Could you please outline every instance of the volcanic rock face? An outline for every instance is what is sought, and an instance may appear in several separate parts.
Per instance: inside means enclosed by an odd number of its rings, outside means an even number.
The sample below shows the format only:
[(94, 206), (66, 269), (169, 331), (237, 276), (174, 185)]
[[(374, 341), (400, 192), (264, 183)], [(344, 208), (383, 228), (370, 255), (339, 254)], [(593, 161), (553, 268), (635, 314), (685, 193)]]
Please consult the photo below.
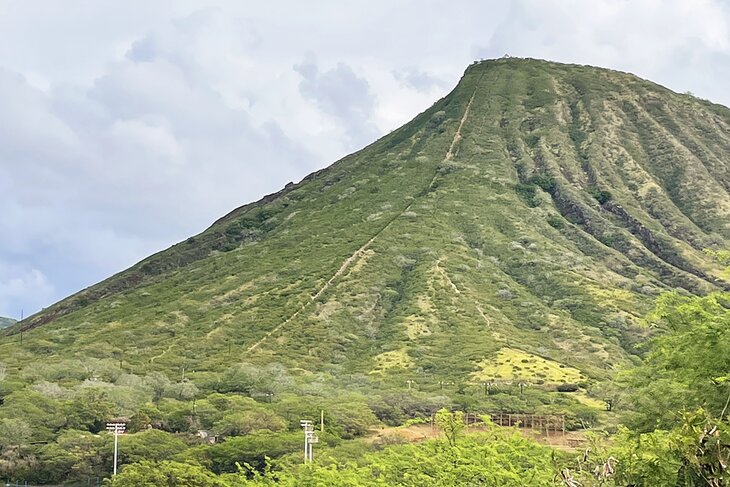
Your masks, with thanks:
[(531, 60), (503, 59), (473, 64), (453, 91), (409, 123), (358, 152), (258, 202), (234, 210), (201, 233), (31, 317), (12, 330), (29, 329), (21, 352), (14, 334), (3, 338), (2, 353), (21, 366), (36, 355), (108, 357), (118, 352), (136, 369), (175, 370), (182, 365), (201, 374), (222, 369), (233, 362), (280, 362), (292, 368), (383, 377), (448, 374), (465, 380), (497, 375), (551, 380), (605, 377), (614, 366), (628, 361), (641, 334), (638, 322), (660, 292), (673, 289), (699, 294), (730, 287), (721, 265), (704, 250), (730, 248), (730, 110), (616, 71)]

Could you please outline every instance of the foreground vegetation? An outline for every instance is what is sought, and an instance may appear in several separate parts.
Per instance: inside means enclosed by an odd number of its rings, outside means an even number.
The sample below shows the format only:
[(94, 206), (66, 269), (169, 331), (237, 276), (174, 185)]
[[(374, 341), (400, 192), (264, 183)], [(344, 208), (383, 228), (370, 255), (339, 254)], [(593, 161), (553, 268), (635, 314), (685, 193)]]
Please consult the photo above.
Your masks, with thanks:
[[(349, 391), (344, 392), (332, 377), (293, 377), (276, 365), (261, 369), (246, 363), (232, 368), (202, 390), (185, 380), (174, 383), (160, 373), (141, 377), (116, 372), (116, 381), (108, 382), (99, 377), (68, 388), (45, 380), (6, 394), (0, 410), (0, 477), (41, 482), (81, 481), (110, 475), (113, 437), (103, 430), (107, 419), (126, 415), (130, 434), (120, 437), (120, 473), (112, 484), (119, 486), (167, 485), (226, 486), (251, 485), (582, 485), (724, 485), (730, 453), (728, 406), (730, 399), (730, 293), (718, 293), (697, 299), (673, 293), (663, 296), (647, 319), (657, 330), (640, 365), (620, 373), (618, 381), (597, 383), (588, 389), (591, 395), (613, 405), (611, 412), (592, 409), (574, 398), (577, 392), (546, 391), (535, 387), (485, 389), (466, 384), (439, 386), (434, 391), (378, 390), (364, 378), (349, 378)], [(500, 410), (562, 412), (568, 415), (568, 428), (591, 424), (593, 435), (577, 454), (542, 446), (521, 435), (518, 429), (494, 426), (486, 413)], [(370, 430), (428, 420), (434, 414), (443, 438), (410, 445), (397, 432), (371, 439)], [(302, 434), (298, 423), (301, 418), (315, 419), (325, 410), (325, 432), (320, 432), (314, 465), (301, 465)], [(463, 410), (485, 418), (482, 433), (464, 435)], [(218, 437), (211, 445), (202, 432)]]
[(196, 478), (190, 485), (230, 486), (245, 485), (352, 485), (453, 486), (457, 485), (530, 486), (558, 485), (671, 486), (725, 486), (730, 478), (730, 423), (728, 417), (730, 397), (730, 292), (701, 298), (688, 298), (674, 294), (663, 296), (650, 319), (664, 331), (651, 342), (646, 360), (628, 373), (616, 393), (630, 395), (629, 408), (624, 416), (633, 429), (621, 426), (612, 436), (595, 435), (589, 447), (578, 455), (549, 449), (524, 438), (516, 432), (496, 427), (486, 417), (487, 432), (463, 438), (463, 413), (443, 409), (437, 413), (436, 420), (444, 435), (443, 439), (417, 444), (385, 446), (381, 451), (351, 458), (336, 449), (313, 465), (294, 466), (286, 463), (278, 470), (267, 463), (262, 470), (245, 463), (235, 475), (214, 476), (204, 469), (173, 462), (154, 463), (144, 462), (128, 467), (112, 484), (118, 486), (151, 485), (176, 485), (172, 478)]
[(366, 376), (351, 376), (344, 382), (328, 374), (293, 376), (280, 366), (257, 367), (250, 364), (238, 364), (199, 388), (186, 379), (174, 382), (158, 372), (139, 377), (116, 369), (95, 371), (95, 377), (66, 385), (49, 377), (27, 386), (6, 380), (2, 384), (5, 389), (4, 402), (0, 408), (0, 477), (43, 483), (52, 483), (108, 476), (111, 469), (112, 437), (105, 430), (105, 423), (114, 418), (126, 419), (129, 433), (120, 438), (120, 464), (127, 465), (144, 460), (153, 461), (173, 460), (202, 466), (217, 474), (236, 472), (240, 463), (263, 471), (269, 458), (276, 465), (299, 462), (302, 438), (299, 419), (313, 419), (318, 430), (320, 414), (324, 413), (325, 427), (317, 447), (317, 455), (330, 450), (354, 457), (383, 445), (367, 439), (371, 431), (388, 426), (428, 422), (432, 415), (444, 408), (470, 411), (472, 415), (496, 411), (564, 414), (568, 429), (597, 423), (601, 410), (584, 404), (569, 392), (560, 392), (532, 385), (521, 390), (516, 384), (501, 384), (486, 391), (479, 383), (413, 384), (380, 383)]
[(730, 479), (730, 422), (728, 418), (730, 396), (730, 292), (701, 298), (688, 298), (673, 294), (662, 297), (650, 320), (663, 331), (651, 342), (646, 360), (628, 373), (616, 393), (630, 396), (625, 417), (633, 429), (621, 426), (612, 436), (596, 435), (588, 449), (578, 455), (555, 451), (537, 444), (512, 431), (505, 431), (490, 424), (488, 417), (486, 433), (462, 438), (463, 414), (440, 410), (436, 418), (445, 438), (416, 445), (394, 445), (351, 461), (335, 456), (325, 456), (312, 466), (284, 466), (280, 469), (265, 467), (263, 472), (246, 464), (237, 475), (215, 477), (204, 469), (172, 462), (158, 464), (142, 463), (128, 467), (112, 484), (119, 486), (148, 485), (168, 485), (170, 479), (180, 475), (196, 475), (195, 485), (355, 485), (452, 486), (456, 485), (531, 486), (557, 485), (672, 486), (725, 486)]

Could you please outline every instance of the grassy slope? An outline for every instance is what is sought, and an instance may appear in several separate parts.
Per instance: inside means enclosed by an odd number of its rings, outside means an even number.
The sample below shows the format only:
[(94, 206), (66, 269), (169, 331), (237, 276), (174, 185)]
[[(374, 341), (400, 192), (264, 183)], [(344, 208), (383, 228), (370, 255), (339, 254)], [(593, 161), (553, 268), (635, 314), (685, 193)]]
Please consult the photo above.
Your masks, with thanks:
[[(25, 321), (22, 347), (17, 334), (2, 338), (0, 352), (11, 367), (92, 357), (123, 362), (134, 371), (193, 369), (192, 379), (203, 380), (234, 362), (281, 362), (293, 368), (342, 374), (362, 372), (389, 382), (405, 375), (427, 381), (445, 377), (471, 381), (488, 360), (513, 350), (530, 355), (555, 376), (561, 365), (595, 379), (605, 377), (614, 366), (630, 361), (639, 318), (662, 290), (679, 287), (698, 294), (727, 285), (719, 268), (701, 249), (730, 247), (730, 110), (613, 71), (528, 60), (505, 59), (471, 65), (455, 90), (406, 126), (270, 199), (236, 210), (203, 233)], [(529, 367), (517, 370), (514, 375), (544, 381)]]

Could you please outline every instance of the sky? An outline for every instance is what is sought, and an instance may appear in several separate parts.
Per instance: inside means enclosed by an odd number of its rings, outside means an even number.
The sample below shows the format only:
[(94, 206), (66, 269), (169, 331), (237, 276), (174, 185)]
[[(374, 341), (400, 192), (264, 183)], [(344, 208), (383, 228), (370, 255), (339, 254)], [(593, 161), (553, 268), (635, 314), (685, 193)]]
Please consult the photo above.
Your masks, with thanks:
[(675, 89), (730, 106), (730, 2), (726, 0), (523, 0), (507, 1), (355, 0), (349, 1), (129, 0), (0, 0), (0, 316), (18, 317), (35, 312), (203, 229), (234, 208), (255, 200), (334, 162), (403, 124), (451, 90), (471, 61), (508, 55), (601, 66), (634, 73)]

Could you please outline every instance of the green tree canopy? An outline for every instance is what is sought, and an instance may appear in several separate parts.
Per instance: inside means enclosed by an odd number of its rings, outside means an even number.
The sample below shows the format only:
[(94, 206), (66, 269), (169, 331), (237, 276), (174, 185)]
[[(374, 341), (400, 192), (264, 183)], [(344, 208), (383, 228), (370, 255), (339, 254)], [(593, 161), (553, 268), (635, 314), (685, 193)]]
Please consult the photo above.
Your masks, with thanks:
[(202, 487), (227, 487), (231, 485), (199, 466), (170, 461), (156, 462), (144, 461), (139, 463), (126, 466), (120, 472), (109, 484), (114, 487), (185, 487), (189, 486)]
[(660, 329), (658, 335), (650, 341), (648, 354), (642, 365), (630, 371), (627, 377), (635, 414), (629, 418), (629, 423), (646, 432), (658, 427), (667, 429), (677, 424), (681, 410), (703, 408), (718, 418), (730, 397), (730, 380), (726, 380), (730, 373), (730, 293), (713, 293), (705, 297), (686, 297), (672, 292), (659, 298), (656, 309), (649, 317), (649, 322)]

